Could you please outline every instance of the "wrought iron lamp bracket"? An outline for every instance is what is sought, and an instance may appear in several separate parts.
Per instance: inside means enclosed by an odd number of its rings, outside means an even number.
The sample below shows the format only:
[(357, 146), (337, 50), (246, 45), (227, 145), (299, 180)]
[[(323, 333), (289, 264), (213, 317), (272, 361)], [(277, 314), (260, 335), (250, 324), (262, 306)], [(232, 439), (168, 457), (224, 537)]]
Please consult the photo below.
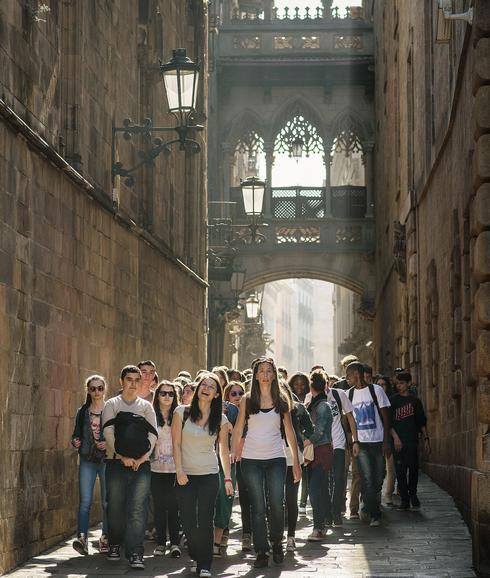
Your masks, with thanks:
[[(172, 127), (154, 127), (151, 119), (145, 118), (142, 125), (134, 125), (130, 119), (124, 119), (122, 127), (117, 127), (113, 125), (112, 132), (112, 175), (113, 183), (116, 176), (125, 177), (125, 185), (132, 187), (135, 182), (132, 172), (133, 173), (144, 165), (153, 165), (153, 160), (162, 153), (170, 154), (172, 145), (178, 144), (181, 151), (186, 150), (187, 146), (193, 154), (200, 152), (201, 148), (200, 144), (192, 137), (195, 131), (200, 131), (205, 128), (201, 125), (184, 125)], [(116, 137), (117, 133), (122, 133), (124, 140), (130, 141), (134, 135), (141, 135), (150, 139), (154, 133), (171, 133), (173, 132), (177, 133), (177, 138), (166, 140), (156, 137), (153, 141), (149, 150), (139, 150), (137, 154), (140, 160), (130, 168), (125, 168), (121, 162), (115, 160), (116, 152)]]

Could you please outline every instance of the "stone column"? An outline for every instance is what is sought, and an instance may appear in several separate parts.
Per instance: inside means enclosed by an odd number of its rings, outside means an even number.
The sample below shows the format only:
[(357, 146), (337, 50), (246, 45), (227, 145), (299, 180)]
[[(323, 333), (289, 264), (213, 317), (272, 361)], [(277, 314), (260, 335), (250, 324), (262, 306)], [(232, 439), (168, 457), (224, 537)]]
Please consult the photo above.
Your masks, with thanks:
[(331, 161), (330, 150), (327, 146), (324, 151), (325, 177), (325, 218), (332, 218), (332, 210), (331, 187)]
[(224, 142), (221, 147), (222, 157), (221, 164), (222, 162), (222, 177), (223, 189), (220, 195), (220, 200), (224, 202), (220, 215), (224, 217), (230, 217), (230, 205), (228, 204), (230, 200), (231, 174), (231, 169), (233, 162), (233, 157), (230, 143)]
[(264, 17), (265, 21), (269, 21), (272, 20), (272, 16), (274, 4), (274, 0), (265, 0), (264, 5)]
[(263, 213), (266, 218), (272, 218), (272, 170), (274, 159), (274, 143), (267, 142), (264, 144), (264, 148), (266, 157), (266, 187)]
[(368, 141), (363, 144), (364, 153), (363, 158), (365, 169), (366, 202), (366, 217), (374, 217), (374, 169), (373, 159), (374, 141)]

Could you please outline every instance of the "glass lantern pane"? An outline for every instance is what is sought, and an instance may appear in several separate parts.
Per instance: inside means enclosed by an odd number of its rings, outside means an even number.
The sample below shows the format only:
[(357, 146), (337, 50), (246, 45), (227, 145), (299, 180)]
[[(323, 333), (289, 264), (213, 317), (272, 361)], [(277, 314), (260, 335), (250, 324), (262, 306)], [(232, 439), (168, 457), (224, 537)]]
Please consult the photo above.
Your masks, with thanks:
[(242, 190), (245, 212), (248, 215), (258, 215), (262, 213), (263, 204), (264, 198), (264, 187), (259, 187), (243, 186)]
[(172, 70), (164, 73), (164, 79), (167, 96), (168, 103), (170, 111), (178, 111), (180, 103), (179, 100), (179, 91), (178, 76), (177, 71)]

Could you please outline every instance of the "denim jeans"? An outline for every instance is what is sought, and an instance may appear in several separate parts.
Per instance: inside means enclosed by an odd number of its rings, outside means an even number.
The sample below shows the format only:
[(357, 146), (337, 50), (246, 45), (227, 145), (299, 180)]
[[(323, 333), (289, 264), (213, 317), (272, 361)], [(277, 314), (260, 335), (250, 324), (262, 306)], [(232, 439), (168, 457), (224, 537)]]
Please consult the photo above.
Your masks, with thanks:
[(329, 494), (330, 500), (327, 506), (327, 512), (326, 517), (339, 516), (345, 507), (345, 450), (341, 448), (338, 448), (333, 450), (333, 457), (332, 468), (329, 475)]
[(176, 490), (175, 485), (177, 476), (173, 473), (165, 473), (151, 472), (151, 493), (153, 498), (154, 508), (154, 522), (157, 533), (157, 545), (165, 545), (167, 540), (167, 528), (169, 535), (170, 541), (172, 545), (178, 545), (180, 540), (180, 521)]
[(286, 504), (286, 517), (287, 533), (288, 537), (295, 537), (295, 533), (298, 519), (298, 499), (299, 483), (294, 483), (293, 470), (292, 466), (288, 466), (287, 471), (285, 488)]
[(310, 501), (313, 512), (313, 528), (316, 530), (323, 530), (325, 526), (325, 520), (327, 516), (331, 517), (330, 508), (329, 479), (329, 475), (331, 467), (333, 450), (331, 443), (321, 445), (314, 448), (314, 460), (308, 464), (308, 470), (309, 476), (308, 485)]
[(247, 459), (242, 458), (241, 463), (243, 476), (249, 492), (252, 510), (252, 526), (254, 546), (256, 554), (264, 554), (270, 550), (267, 537), (267, 528), (266, 513), (268, 509), (270, 526), (269, 533), (272, 544), (280, 544), (282, 540), (284, 531), (284, 518), (285, 514), (284, 503), (285, 482), (287, 467), (285, 458), (275, 458), (267, 460)]
[(418, 444), (407, 444), (402, 447), (401, 452), (395, 452), (394, 456), (395, 462), (397, 480), (402, 502), (408, 502), (410, 496), (414, 496), (417, 494), (418, 476), (418, 471), (419, 467), (418, 460)]
[(382, 443), (359, 443), (359, 454), (357, 458), (357, 463), (361, 480), (361, 491), (365, 510), (373, 517), (380, 517), (380, 502), (381, 492), (385, 471), (385, 459), (383, 454)]
[(110, 545), (125, 545), (125, 554), (128, 559), (133, 552), (142, 555), (144, 551), (143, 543), (146, 526), (151, 480), (150, 462), (143, 463), (136, 472), (129, 467), (125, 467), (121, 460), (106, 460), (106, 476), (108, 515), (109, 539)]
[(189, 482), (185, 485), (177, 487), (179, 500), (180, 512), (183, 529), (187, 538), (190, 558), (196, 561), (198, 575), (201, 569), (210, 570), (213, 558), (213, 551), (214, 527), (213, 522), (215, 511), (215, 504), (219, 487), (219, 474), (209, 474), (205, 475), (188, 475)]
[(89, 524), (89, 518), (93, 497), (95, 482), (97, 477), (99, 477), (102, 511), (103, 519), (102, 533), (107, 535), (108, 531), (107, 518), (106, 486), (105, 479), (105, 463), (103, 462), (98, 464), (81, 458), (79, 468), (79, 495), (80, 499), (79, 503), (78, 520), (78, 534), (82, 533), (87, 536)]
[(245, 481), (243, 477), (241, 461), (238, 461), (236, 467), (236, 475), (238, 488), (240, 508), (241, 510), (242, 530), (242, 534), (251, 534), (251, 507), (249, 493)]

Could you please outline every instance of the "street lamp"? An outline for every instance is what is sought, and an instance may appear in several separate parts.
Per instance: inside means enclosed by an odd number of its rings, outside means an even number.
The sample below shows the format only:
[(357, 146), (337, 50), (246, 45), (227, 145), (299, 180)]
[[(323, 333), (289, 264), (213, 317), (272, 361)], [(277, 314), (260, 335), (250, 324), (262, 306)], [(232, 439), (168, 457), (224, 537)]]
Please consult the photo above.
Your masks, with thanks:
[[(199, 152), (201, 147), (195, 139), (188, 137), (196, 131), (202, 130), (204, 126), (189, 124), (191, 115), (195, 112), (200, 65), (187, 57), (185, 48), (173, 49), (173, 55), (169, 62), (165, 63), (160, 62), (159, 69), (161, 73), (165, 89), (169, 112), (175, 116), (178, 124), (172, 127), (154, 127), (151, 119), (146, 118), (142, 125), (134, 125), (129, 118), (124, 119), (122, 127), (112, 126), (112, 171), (113, 183), (116, 176), (126, 177), (124, 183), (128, 186), (133, 186), (135, 181), (132, 174), (143, 165), (152, 165), (154, 159), (163, 152), (170, 153), (170, 146), (178, 143), (180, 150), (185, 150), (188, 144), (192, 152)], [(153, 133), (162, 132), (177, 132), (177, 138), (164, 141), (159, 138), (154, 139), (150, 150), (138, 152), (139, 161), (133, 166), (129, 168), (124, 168), (122, 163), (115, 160), (116, 152), (116, 135), (122, 131), (124, 140), (131, 140), (133, 134), (139, 134), (149, 138)]]
[(256, 293), (252, 293), (245, 301), (246, 310), (246, 314), (248, 319), (255, 320), (258, 318), (259, 314), (260, 303)]
[(244, 270), (234, 270), (232, 274), (230, 279), (231, 289), (237, 298), (242, 291), (244, 283), (246, 271)]
[(265, 193), (266, 182), (254, 176), (252, 176), (241, 181), (241, 188), (245, 213), (247, 216), (251, 217), (251, 223), (247, 226), (250, 230), (252, 243), (264, 241), (265, 236), (258, 233), (258, 228), (261, 226), (258, 222), (263, 210), (264, 197)]

